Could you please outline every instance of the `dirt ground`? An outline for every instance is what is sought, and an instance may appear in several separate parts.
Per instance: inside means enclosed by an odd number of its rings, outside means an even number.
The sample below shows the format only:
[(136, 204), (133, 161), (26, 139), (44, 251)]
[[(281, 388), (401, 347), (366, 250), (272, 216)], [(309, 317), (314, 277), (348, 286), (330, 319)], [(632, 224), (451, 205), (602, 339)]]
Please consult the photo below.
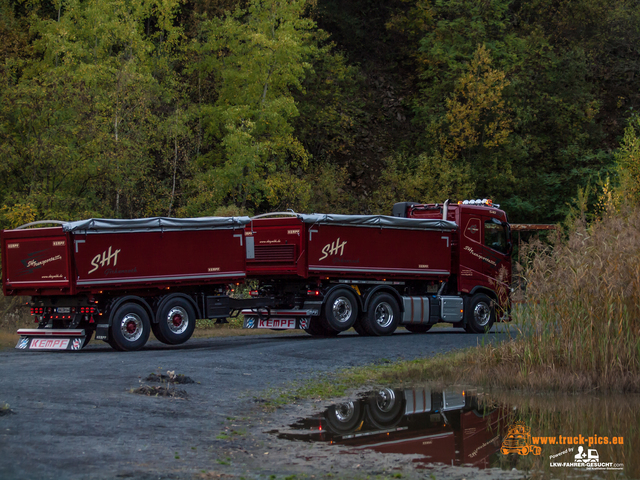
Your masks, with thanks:
[[(303, 381), (347, 367), (437, 354), (486, 341), (505, 341), (510, 334), (494, 333), (487, 338), (439, 328), (437, 332), (420, 335), (399, 333), (387, 338), (347, 335), (326, 339), (297, 335), (279, 335), (193, 339), (183, 346), (169, 347), (152, 341), (140, 352), (115, 352), (105, 345), (91, 345), (77, 353), (0, 351), (0, 407), (4, 406), (0, 420), (0, 479), (153, 479), (243, 478), (247, 479), (360, 478), (524, 478), (518, 471), (482, 470), (436, 465), (416, 471), (409, 456), (385, 455), (363, 449), (354, 453), (336, 445), (296, 442), (280, 438), (270, 432), (286, 430), (289, 425), (328, 406), (332, 401), (305, 400), (268, 412), (262, 400), (292, 386), (292, 382)], [(171, 396), (150, 396), (134, 393), (139, 388), (165, 385), (148, 379), (149, 374), (188, 376), (195, 383), (182, 383), (172, 387), (185, 393)]]
[[(274, 474), (276, 478), (336, 478), (343, 479), (388, 478), (419, 479), (432, 478), (448, 480), (477, 479), (517, 479), (528, 478), (524, 473), (515, 470), (507, 471), (496, 468), (484, 469), (437, 464), (432, 464), (425, 468), (416, 468), (414, 461), (420, 455), (381, 454), (373, 450), (352, 448), (324, 443), (304, 443), (277, 438), (276, 432), (284, 432), (290, 430), (289, 426), (298, 420), (331, 404), (347, 400), (347, 398), (328, 401), (304, 401), (270, 413), (257, 411), (250, 419), (250, 425), (245, 439), (229, 438), (229, 448), (224, 450), (226, 458), (230, 459), (230, 465), (222, 465), (211, 471), (195, 473), (203, 478), (222, 478), (226, 475), (239, 478), (267, 478)], [(231, 423), (230, 428), (242, 428), (241, 424)]]

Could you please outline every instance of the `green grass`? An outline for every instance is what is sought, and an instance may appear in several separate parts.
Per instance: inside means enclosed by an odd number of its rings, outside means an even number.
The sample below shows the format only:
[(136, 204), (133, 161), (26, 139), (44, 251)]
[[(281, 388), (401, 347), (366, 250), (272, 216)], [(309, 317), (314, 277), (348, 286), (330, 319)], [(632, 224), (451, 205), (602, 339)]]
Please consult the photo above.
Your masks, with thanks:
[(346, 369), (309, 380), (292, 384), (291, 388), (284, 390), (279, 389), (267, 391), (263, 400), (264, 407), (270, 409), (281, 407), (302, 399), (326, 399), (344, 396), (355, 389), (368, 386), (409, 385), (426, 381), (442, 385), (459, 382), (464, 379), (464, 374), (468, 372), (464, 365), (470, 358), (475, 356), (475, 349), (469, 349), (445, 355), (440, 355), (429, 358), (406, 361), (393, 362)]

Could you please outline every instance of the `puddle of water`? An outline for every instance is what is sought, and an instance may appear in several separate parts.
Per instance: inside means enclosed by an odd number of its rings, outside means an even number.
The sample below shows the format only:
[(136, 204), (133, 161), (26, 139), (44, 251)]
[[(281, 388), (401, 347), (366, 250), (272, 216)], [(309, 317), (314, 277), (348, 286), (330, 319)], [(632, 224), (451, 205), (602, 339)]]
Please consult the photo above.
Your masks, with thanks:
[(605, 396), (582, 395), (568, 396), (521, 396), (497, 393), (485, 394), (474, 389), (455, 387), (438, 390), (426, 386), (419, 388), (382, 388), (347, 402), (329, 406), (324, 411), (299, 420), (288, 429), (277, 432), (279, 438), (297, 441), (320, 442), (347, 447), (347, 452), (356, 453), (364, 448), (383, 454), (389, 453), (410, 455), (415, 468), (426, 468), (435, 463), (482, 468), (495, 467), (510, 470), (514, 468), (531, 474), (560, 478), (567, 477), (640, 478), (640, 454), (635, 451), (640, 442), (640, 395)]

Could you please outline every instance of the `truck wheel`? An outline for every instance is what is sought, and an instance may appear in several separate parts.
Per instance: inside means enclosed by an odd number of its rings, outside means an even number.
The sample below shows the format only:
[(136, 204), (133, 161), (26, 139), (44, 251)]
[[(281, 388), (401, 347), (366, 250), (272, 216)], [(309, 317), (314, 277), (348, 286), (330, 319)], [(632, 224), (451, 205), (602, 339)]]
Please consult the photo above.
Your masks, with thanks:
[(195, 329), (196, 317), (195, 311), (193, 307), (188, 301), (183, 298), (178, 297), (168, 301), (162, 306), (158, 312), (159, 323), (154, 326), (154, 334), (158, 340), (165, 344), (174, 345), (180, 344), (186, 342), (192, 335)]
[(85, 329), (85, 339), (82, 348), (85, 348), (90, 342), (93, 336), (94, 331), (92, 330)]
[(404, 325), (404, 326), (409, 332), (414, 333), (425, 333), (431, 329), (432, 325)]
[(467, 303), (467, 307), (465, 310), (466, 326), (466, 330), (476, 333), (484, 333), (489, 331), (495, 321), (496, 315), (492, 300), (487, 295), (479, 293), (472, 297)]
[(334, 433), (344, 434), (353, 432), (359, 424), (361, 420), (361, 409), (360, 402), (349, 401), (341, 404), (333, 405), (327, 409), (325, 416), (328, 425)]
[(403, 404), (403, 394), (401, 390), (395, 390), (387, 387), (381, 389), (373, 395), (369, 397), (368, 402), (370, 418), (371, 422), (377, 427), (382, 429), (394, 427), (402, 417), (404, 413)]
[(304, 330), (309, 334), (313, 336), (329, 337), (338, 335), (340, 332), (328, 328), (323, 325), (323, 323), (319, 317), (316, 317), (311, 320), (308, 327)]
[(361, 315), (356, 321), (353, 326), (354, 330), (361, 336), (369, 336), (369, 335), (366, 330), (363, 326), (362, 323), (367, 320), (364, 319), (364, 314), (361, 314)]
[(396, 329), (400, 320), (400, 311), (397, 303), (394, 297), (387, 293), (379, 293), (373, 298), (366, 314), (363, 318), (362, 325), (369, 335), (376, 336), (389, 335), (393, 333)]
[(110, 338), (108, 339), (103, 341), (107, 343), (111, 346), (111, 348), (118, 351), (122, 351), (118, 346), (113, 340), (114, 339)]
[(126, 351), (133, 351), (141, 349), (146, 343), (150, 334), (150, 324), (149, 317), (146, 310), (140, 305), (133, 303), (127, 303), (118, 308), (113, 317), (113, 322), (111, 328), (111, 338), (117, 350)]
[(358, 316), (358, 304), (355, 295), (349, 289), (341, 289), (333, 291), (328, 297), (324, 305), (324, 318), (328, 327), (339, 332), (345, 331), (353, 326)]

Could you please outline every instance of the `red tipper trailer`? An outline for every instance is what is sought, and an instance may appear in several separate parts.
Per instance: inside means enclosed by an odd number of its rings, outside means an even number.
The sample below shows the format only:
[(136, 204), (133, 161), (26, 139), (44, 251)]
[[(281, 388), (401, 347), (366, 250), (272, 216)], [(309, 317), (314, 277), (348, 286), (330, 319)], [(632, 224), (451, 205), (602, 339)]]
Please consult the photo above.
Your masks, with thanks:
[(145, 345), (151, 328), (159, 340), (169, 344), (185, 342), (192, 335), (196, 318), (223, 318), (229, 316), (232, 301), (225, 294), (229, 283), (243, 282), (246, 276), (245, 263), (244, 226), (251, 220), (247, 217), (210, 217), (189, 219), (153, 218), (130, 220), (93, 219), (67, 223), (51, 228), (22, 228), (2, 231), (3, 294), (31, 296), (31, 307), (39, 328), (19, 330), (22, 336), (17, 348), (30, 349), (78, 350), (86, 344), (95, 330), (97, 339), (107, 340), (117, 350), (135, 350)]
[[(451, 269), (451, 257), (450, 253), (451, 233), (457, 229), (456, 223), (435, 219), (412, 219), (375, 215), (309, 215), (299, 214), (293, 217), (251, 219), (245, 231), (249, 248), (252, 243), (255, 252), (247, 254), (247, 272), (249, 276), (271, 276), (276, 272), (281, 275), (292, 274), (305, 278), (327, 275), (340, 278), (350, 278), (354, 276), (422, 279), (426, 277), (449, 276)], [(430, 244), (430, 250), (397, 248), (401, 245), (418, 245)]]
[(437, 322), (448, 322), (472, 332), (481, 333), (490, 329), (498, 315), (508, 318), (511, 244), (506, 214), (488, 202), (426, 205), (407, 202), (395, 205), (394, 216), (368, 215), (325, 215), (279, 214), (276, 218), (254, 217), (245, 229), (247, 252), (247, 276), (259, 279), (258, 295), (273, 297), (275, 303), (271, 308), (244, 310), (246, 328), (301, 328), (314, 335), (335, 335), (352, 327), (362, 335), (389, 335), (400, 325), (413, 332), (426, 332)]

